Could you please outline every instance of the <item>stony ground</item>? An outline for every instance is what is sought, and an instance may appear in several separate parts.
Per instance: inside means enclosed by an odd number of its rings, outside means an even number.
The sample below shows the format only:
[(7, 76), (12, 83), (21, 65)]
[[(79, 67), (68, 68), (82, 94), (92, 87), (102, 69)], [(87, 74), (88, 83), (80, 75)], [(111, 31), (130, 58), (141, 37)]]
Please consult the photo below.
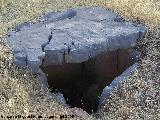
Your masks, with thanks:
[[(160, 119), (160, 93), (159, 95), (160, 87), (160, 67), (159, 69), (160, 63), (160, 27), (160, 1), (158, 0), (100, 0), (11, 0), (1, 0), (0, 3), (0, 71), (0, 115), (14, 115), (18, 114), (26, 116), (30, 114), (38, 115), (47, 116), (55, 114), (57, 115), (62, 114), (75, 114), (78, 116), (74, 119), (80, 119), (85, 118), (92, 119), (95, 117), (101, 119), (109, 120), (124, 119), (131, 119), (135, 120), (139, 119), (152, 120), (156, 120)], [(121, 14), (128, 20), (139, 22), (144, 24), (150, 28), (145, 38), (137, 46), (144, 53), (145, 57), (142, 59), (140, 68), (137, 70), (133, 76), (131, 76), (127, 82), (123, 83), (123, 87), (119, 90), (115, 91), (109, 98), (106, 102), (105, 106), (100, 109), (95, 115), (89, 116), (83, 111), (79, 109), (69, 109), (62, 106), (57, 103), (55, 97), (50, 95), (49, 90), (45, 90), (32, 75), (24, 71), (19, 70), (11, 64), (12, 59), (12, 55), (10, 50), (3, 44), (4, 36), (7, 31), (12, 29), (16, 24), (21, 23), (25, 21), (36, 21), (40, 15), (48, 11), (60, 11), (67, 8), (74, 7), (78, 7), (80, 6), (99, 6), (108, 7)]]

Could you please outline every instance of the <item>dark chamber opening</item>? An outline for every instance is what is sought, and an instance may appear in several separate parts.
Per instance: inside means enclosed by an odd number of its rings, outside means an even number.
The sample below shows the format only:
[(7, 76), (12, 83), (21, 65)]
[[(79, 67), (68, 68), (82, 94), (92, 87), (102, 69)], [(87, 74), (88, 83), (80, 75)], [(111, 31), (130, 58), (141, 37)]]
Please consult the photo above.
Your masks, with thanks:
[(110, 84), (115, 77), (119, 75), (127, 68), (134, 63), (131, 59), (127, 50), (117, 50), (117, 51), (106, 53), (102, 53), (97, 56), (94, 58), (90, 59), (87, 61), (80, 63), (64, 63), (61, 65), (51, 65), (46, 67), (40, 66), (43, 71), (47, 76), (49, 87), (50, 88), (52, 92), (56, 92), (57, 90), (62, 93), (65, 99), (67, 104), (71, 107), (77, 107), (81, 108), (86, 111), (90, 114), (96, 111), (98, 107), (99, 103), (99, 99), (101, 95), (101, 93), (105, 86)]

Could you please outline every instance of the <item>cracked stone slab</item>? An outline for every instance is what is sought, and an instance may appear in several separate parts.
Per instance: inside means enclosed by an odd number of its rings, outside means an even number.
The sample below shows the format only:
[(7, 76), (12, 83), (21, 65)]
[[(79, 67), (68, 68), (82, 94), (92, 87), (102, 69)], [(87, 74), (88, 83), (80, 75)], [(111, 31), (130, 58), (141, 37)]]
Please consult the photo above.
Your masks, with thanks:
[(37, 23), (23, 23), (16, 26), (14, 30), (9, 32), (6, 38), (6, 42), (13, 51), (15, 64), (23, 69), (26, 65), (31, 69), (33, 73), (40, 73), (39, 65), (45, 66), (66, 63), (80, 63), (88, 60), (89, 59), (94, 57), (102, 52), (113, 51), (120, 49), (124, 49), (131, 48), (135, 46), (137, 41), (144, 36), (146, 32), (146, 28), (144, 26), (129, 22), (124, 21), (122, 17), (116, 13), (115, 13), (108, 9), (97, 7), (88, 7), (90, 8), (69, 9), (62, 12), (53, 12), (43, 15)]

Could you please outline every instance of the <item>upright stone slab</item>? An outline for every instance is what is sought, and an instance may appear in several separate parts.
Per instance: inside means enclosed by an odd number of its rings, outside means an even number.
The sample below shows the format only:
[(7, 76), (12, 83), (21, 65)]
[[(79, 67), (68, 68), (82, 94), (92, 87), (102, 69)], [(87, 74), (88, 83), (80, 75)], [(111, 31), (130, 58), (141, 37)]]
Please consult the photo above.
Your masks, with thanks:
[(105, 87), (102, 92), (101, 95), (99, 102), (99, 107), (100, 107), (104, 106), (106, 101), (113, 91), (115, 91), (115, 90), (120, 88), (122, 84), (122, 82), (128, 79), (129, 77), (130, 76), (131, 76), (138, 67), (138, 63), (134, 63), (133, 65), (128, 68), (120, 75), (113, 80), (110, 85)]

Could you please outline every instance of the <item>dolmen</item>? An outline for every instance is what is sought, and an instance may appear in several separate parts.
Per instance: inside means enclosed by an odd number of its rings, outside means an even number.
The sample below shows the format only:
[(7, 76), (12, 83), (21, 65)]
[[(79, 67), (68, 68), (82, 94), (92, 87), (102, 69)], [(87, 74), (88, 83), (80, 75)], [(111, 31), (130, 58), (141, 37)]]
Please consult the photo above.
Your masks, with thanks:
[[(50, 71), (49, 72), (55, 71), (52, 77), (52, 79), (57, 79), (57, 85), (61, 84), (61, 85), (65, 84), (65, 79), (69, 79), (68, 75), (69, 76), (81, 70), (75, 70), (81, 67), (76, 67), (74, 68), (72, 64), (81, 64), (82, 68), (84, 67), (84, 63), (86, 62), (87, 69), (94, 69), (94, 74), (95, 72), (97, 78), (101, 78), (94, 81), (101, 80), (100, 85), (104, 87), (104, 83), (107, 83), (104, 81), (105, 77), (114, 79), (117, 75), (121, 73), (126, 69), (127, 65), (134, 62), (140, 54), (136, 50), (136, 53), (133, 49), (141, 38), (143, 38), (146, 32), (146, 27), (132, 22), (126, 21), (118, 14), (109, 9), (100, 7), (83, 7), (81, 8), (76, 8), (68, 9), (64, 11), (60, 12), (52, 12), (42, 15), (38, 21), (34, 23), (32, 22), (26, 22), (18, 25), (11, 31), (7, 33), (6, 38), (6, 44), (10, 47), (13, 52), (14, 60), (15, 65), (23, 69), (25, 68), (29, 68), (33, 74), (36, 74), (38, 79), (44, 83), (44, 85), (48, 83), (45, 72), (45, 68), (49, 67)], [(71, 66), (67, 66), (60, 69), (59, 68), (66, 64), (71, 64)], [(89, 60), (93, 60), (94, 65), (88, 63)], [(70, 70), (73, 73), (69, 73)], [(57, 77), (58, 74), (61, 77)], [(103, 93), (104, 98), (105, 93)], [(44, 68), (44, 71), (41, 69)]]

